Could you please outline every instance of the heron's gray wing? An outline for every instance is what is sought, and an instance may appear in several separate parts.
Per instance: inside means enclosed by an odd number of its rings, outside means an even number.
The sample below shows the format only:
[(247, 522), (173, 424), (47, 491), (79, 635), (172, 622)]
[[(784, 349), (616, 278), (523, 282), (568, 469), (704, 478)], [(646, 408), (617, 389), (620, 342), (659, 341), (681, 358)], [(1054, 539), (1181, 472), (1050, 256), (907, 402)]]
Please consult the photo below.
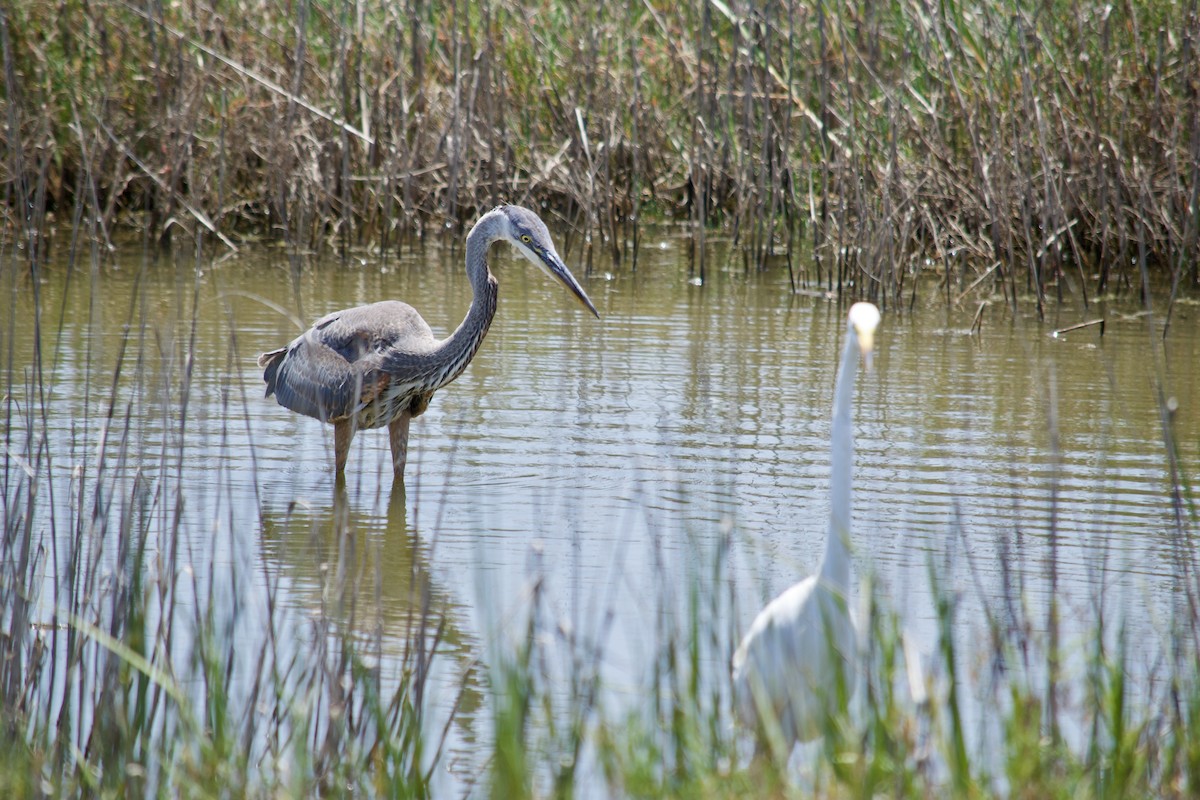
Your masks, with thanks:
[(370, 400), (381, 384), (391, 377), (382, 370), (384, 357), (398, 348), (419, 351), (426, 350), (436, 341), (427, 325), (409, 305), (395, 301), (388, 301), (332, 313), (321, 319), (283, 350), (264, 354), (259, 361), (265, 368), (268, 395), (273, 392), (281, 405), (299, 413), (325, 420), (339, 419), (355, 413), (361, 404)]

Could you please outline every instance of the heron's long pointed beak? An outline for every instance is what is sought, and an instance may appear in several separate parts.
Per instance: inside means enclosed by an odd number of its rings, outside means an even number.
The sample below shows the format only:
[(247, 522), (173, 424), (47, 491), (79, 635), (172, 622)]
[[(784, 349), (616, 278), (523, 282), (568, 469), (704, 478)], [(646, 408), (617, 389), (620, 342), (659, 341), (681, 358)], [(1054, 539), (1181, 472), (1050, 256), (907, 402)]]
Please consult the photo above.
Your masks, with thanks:
[(542, 253), (542, 259), (548, 273), (559, 281), (598, 319), (601, 317), (584, 290), (560, 258), (553, 252)]

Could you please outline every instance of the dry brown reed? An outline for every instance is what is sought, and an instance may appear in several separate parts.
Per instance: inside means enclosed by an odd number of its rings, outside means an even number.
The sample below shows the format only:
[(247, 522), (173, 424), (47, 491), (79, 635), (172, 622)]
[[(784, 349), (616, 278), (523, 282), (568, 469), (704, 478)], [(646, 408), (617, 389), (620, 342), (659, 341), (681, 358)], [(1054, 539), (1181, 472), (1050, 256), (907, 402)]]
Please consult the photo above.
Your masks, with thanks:
[(926, 3), (922, 0), (592, 4), (331, 0), (288, 3), (32, 3), (0, 8), (4, 65), (3, 210), (6, 230), (33, 247), (67, 218), (94, 217), (103, 240), (125, 224), (167, 241), (177, 227), (206, 230), (230, 247), (249, 236), (271, 236), (295, 248), (394, 246), (401, 234), (460, 227), (485, 207), (504, 201), (536, 205), (560, 218), (590, 266), (596, 256), (635, 265), (639, 228), (646, 219), (686, 219), (693, 234), (693, 267), (703, 279), (712, 230), (732, 238), (747, 270), (786, 263), (794, 287), (820, 288), (900, 305), (922, 271), (939, 275), (947, 298), (1031, 296), (1039, 310), (1067, 292), (1087, 300), (1113, 290), (1138, 291), (1138, 259), (1171, 279), (1171, 296), (1200, 281), (1200, 82), (1198, 1), (1133, 4)]

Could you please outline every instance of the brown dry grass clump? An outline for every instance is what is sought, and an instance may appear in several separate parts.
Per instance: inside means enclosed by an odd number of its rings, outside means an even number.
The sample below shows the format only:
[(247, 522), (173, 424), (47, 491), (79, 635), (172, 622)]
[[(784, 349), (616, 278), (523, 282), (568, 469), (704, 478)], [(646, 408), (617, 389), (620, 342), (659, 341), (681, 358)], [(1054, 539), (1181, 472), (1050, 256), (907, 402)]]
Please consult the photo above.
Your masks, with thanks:
[(928, 264), (943, 272), (948, 296), (976, 285), (1014, 299), (1029, 291), (1041, 307), (1049, 292), (1099, 293), (1137, 285), (1141, 266), (1196, 285), (1200, 226), (1200, 72), (1195, 54), (1200, 31), (1196, 0), (1142, 4), (853, 2), (568, 4), (367, 2), (91, 3), (33, 1), (0, 8), (4, 69), (3, 213), (9, 235), (24, 238), (34, 256), (55, 221), (89, 220), (102, 241), (128, 223), (164, 240), (180, 229), (207, 232), (231, 246), (242, 237), (268, 235), (298, 247), (393, 245), (398, 234), (450, 223), (454, 229), (501, 200), (537, 204), (558, 214), (598, 254), (635, 263), (640, 222), (668, 217), (691, 222), (698, 268), (705, 264), (705, 232), (719, 228), (733, 237), (749, 268), (785, 256), (794, 281), (894, 302), (906, 297), (906, 279)]

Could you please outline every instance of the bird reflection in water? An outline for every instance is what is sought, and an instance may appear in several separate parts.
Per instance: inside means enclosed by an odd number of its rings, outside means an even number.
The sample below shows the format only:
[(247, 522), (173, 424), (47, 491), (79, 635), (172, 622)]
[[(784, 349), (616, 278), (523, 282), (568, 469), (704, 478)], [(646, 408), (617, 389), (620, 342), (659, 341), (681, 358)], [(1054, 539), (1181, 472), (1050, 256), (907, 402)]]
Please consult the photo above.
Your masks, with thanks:
[[(467, 631), (463, 612), (450, 593), (435, 583), (430, 567), (431, 547), (408, 525), (404, 482), (394, 481), (387, 497), (351, 497), (342, 481), (335, 484), (332, 505), (320, 508), (293, 500), (283, 513), (263, 511), (263, 554), (274, 594), (307, 618), (310, 628), (298, 631), (298, 646), (323, 665), (320, 701), (331, 720), (341, 715), (341, 723), (326, 725), (325, 738), (357, 735), (346, 726), (371, 726), (375, 722), (361, 710), (365, 695), (362, 680), (371, 681), (370, 692), (387, 706), (398, 692), (408, 692), (404, 701), (416, 708), (417, 719), (432, 722), (426, 732), (438, 736), (456, 736), (468, 747), (479, 741), (475, 726), (484, 699), (477, 668), (478, 644)], [(440, 749), (444, 742), (429, 741), (430, 748)], [(340, 752), (331, 741), (326, 752)], [(277, 590), (286, 583), (286, 596)]]

